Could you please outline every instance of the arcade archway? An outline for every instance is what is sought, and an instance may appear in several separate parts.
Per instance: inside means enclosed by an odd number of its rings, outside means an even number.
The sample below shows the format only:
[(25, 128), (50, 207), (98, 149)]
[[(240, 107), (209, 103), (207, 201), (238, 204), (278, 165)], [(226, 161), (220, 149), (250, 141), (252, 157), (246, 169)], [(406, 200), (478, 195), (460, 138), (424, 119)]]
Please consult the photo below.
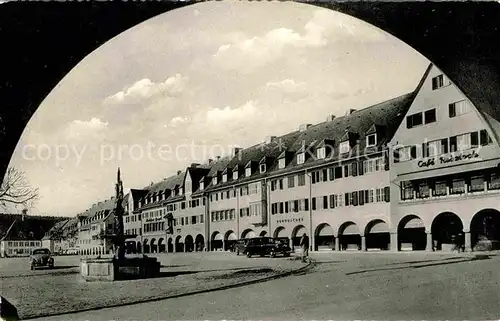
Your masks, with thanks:
[(234, 231), (230, 230), (226, 232), (224, 236), (224, 250), (226, 251), (231, 250), (232, 252), (233, 247), (237, 240), (237, 237)]
[(198, 234), (195, 239), (195, 247), (196, 251), (203, 251), (205, 246), (204, 241), (205, 243), (203, 235), (199, 234)]
[(150, 247), (151, 253), (158, 253), (158, 248), (156, 243), (156, 239), (154, 238), (152, 238), (150, 242)]
[(168, 237), (167, 246), (167, 251), (170, 253), (174, 252), (173, 238), (172, 240), (171, 236), (169, 239)]
[(267, 231), (264, 230), (260, 232), (259, 236), (263, 237), (267, 235)]
[(182, 242), (182, 237), (179, 235), (178, 235), (175, 240), (175, 252), (184, 252), (184, 244)]
[(340, 226), (338, 236), (339, 245), (339, 249), (344, 251), (349, 250), (361, 250), (361, 236), (360, 231), (357, 225), (353, 222), (345, 222)]
[(328, 224), (327, 223), (323, 223), (317, 226), (315, 233), (315, 250), (317, 251), (326, 250), (330, 250), (330, 251), (335, 249), (335, 240), (334, 231), (332, 227)]
[(193, 252), (194, 250), (194, 241), (192, 236), (191, 235), (187, 235), (184, 242), (185, 252)]
[(150, 252), (149, 240), (148, 239), (144, 239), (143, 242), (143, 251), (145, 254), (149, 254)]
[(424, 223), (421, 218), (415, 215), (407, 215), (401, 219), (398, 225), (398, 249), (402, 251), (409, 251), (426, 250), (427, 240)]
[(366, 249), (369, 250), (373, 249), (378, 250), (390, 250), (390, 235), (389, 228), (387, 224), (384, 220), (378, 219), (377, 220), (373, 220), (368, 223), (365, 229), (365, 234), (364, 232), (365, 237)]
[(500, 249), (500, 212), (495, 209), (483, 209), (474, 215), (471, 222), (470, 228), (472, 248), (476, 251)]
[(242, 239), (246, 239), (255, 237), (256, 236), (254, 231), (251, 229), (246, 229), (242, 232), (241, 237)]
[(457, 244), (463, 244), (463, 224), (460, 218), (455, 214), (451, 212), (444, 212), (436, 216), (433, 221), (431, 227), (431, 231), (433, 243), (434, 250), (438, 251), (442, 250), (446, 251), (450, 251), (456, 248)]
[(223, 236), (220, 232), (216, 231), (212, 233), (211, 240), (211, 250), (214, 251), (218, 250), (223, 248)]
[(165, 243), (164, 238), (160, 238), (158, 241), (158, 252), (161, 253), (165, 253), (166, 251), (166, 247)]

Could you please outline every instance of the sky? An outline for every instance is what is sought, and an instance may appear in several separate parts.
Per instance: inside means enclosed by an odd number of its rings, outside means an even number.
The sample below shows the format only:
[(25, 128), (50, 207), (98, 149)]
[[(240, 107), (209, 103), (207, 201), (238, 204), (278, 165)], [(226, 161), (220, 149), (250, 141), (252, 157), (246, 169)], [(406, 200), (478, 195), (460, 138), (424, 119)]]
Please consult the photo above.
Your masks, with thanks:
[(358, 19), (330, 10), (293, 2), (203, 2), (157, 16), (126, 31), (109, 41), (83, 59), (47, 96), (29, 122), (12, 157), (10, 165), (23, 170), (31, 184), (40, 189), (40, 198), (31, 214), (73, 216), (84, 211), (94, 203), (113, 196), (117, 167), (121, 168), (124, 188), (142, 188), (185, 169), (191, 163), (205, 163), (207, 159), (229, 154), (233, 147), (248, 147), (264, 141), (267, 136), (275, 136), (297, 130), (301, 124), (323, 122), (329, 114), (342, 115), (350, 108), (359, 109), (390, 99), (414, 90), (429, 63), (427, 59), (398, 39)]

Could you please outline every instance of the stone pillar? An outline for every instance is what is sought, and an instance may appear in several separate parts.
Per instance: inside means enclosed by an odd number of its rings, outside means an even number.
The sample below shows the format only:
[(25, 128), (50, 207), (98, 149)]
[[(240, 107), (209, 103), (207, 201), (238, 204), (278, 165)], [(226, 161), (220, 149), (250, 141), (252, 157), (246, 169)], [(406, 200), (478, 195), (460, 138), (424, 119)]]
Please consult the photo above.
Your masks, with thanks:
[(473, 251), (471, 241), (471, 233), (469, 232), (464, 232), (464, 239), (465, 251), (467, 252), (471, 252)]
[(335, 251), (340, 251), (340, 239), (337, 237), (335, 240)]
[(433, 241), (431, 232), (426, 232), (427, 238), (426, 251), (433, 251)]
[(361, 237), (361, 251), (365, 251), (367, 250), (366, 243), (366, 238), (363, 234)]
[(398, 236), (398, 234), (396, 233), (390, 233), (390, 251), (395, 252), (399, 251)]

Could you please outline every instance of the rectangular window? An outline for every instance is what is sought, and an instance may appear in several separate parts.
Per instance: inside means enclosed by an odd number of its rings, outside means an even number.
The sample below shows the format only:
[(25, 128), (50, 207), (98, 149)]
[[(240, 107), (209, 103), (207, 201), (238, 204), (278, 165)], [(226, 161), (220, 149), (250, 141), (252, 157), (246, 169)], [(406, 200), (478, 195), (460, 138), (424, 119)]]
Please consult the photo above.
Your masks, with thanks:
[(369, 190), (368, 191), (368, 203), (373, 203), (374, 201), (374, 191), (375, 190), (371, 189)]
[(434, 183), (433, 194), (433, 196), (443, 196), (447, 195), (447, 185), (446, 181), (438, 181)]
[(406, 181), (402, 183), (401, 193), (401, 199), (404, 200), (409, 200), (414, 198), (414, 188), (412, 182), (408, 181)]
[(299, 204), (300, 204), (299, 200), (294, 200), (293, 203), (294, 204), (293, 209), (294, 212), (298, 212), (299, 210)]
[(479, 133), (480, 140), (480, 144), (481, 146), (485, 146), (491, 144), (492, 142), (491, 138), (488, 133), (487, 130), (481, 130)]
[(452, 194), (461, 194), (465, 193), (465, 180), (463, 179), (456, 179), (454, 180), (453, 180), (451, 185), (450, 192)]
[(303, 164), (305, 161), (305, 153), (301, 153), (297, 155), (297, 164)]
[(278, 165), (279, 169), (284, 169), (286, 164), (286, 160), (285, 158), (281, 158), (280, 160), (279, 158), (279, 163)]
[(259, 169), (260, 167), (260, 173), (262, 173), (266, 172), (266, 164), (260, 164)]
[(323, 209), (328, 209), (328, 196), (323, 196)]
[(284, 205), (284, 212), (287, 213), (289, 212), (289, 202), (285, 202)]
[(273, 180), (275, 181), (271, 181), (271, 191), (275, 191), (277, 186), (277, 181)]
[(284, 206), (283, 202), (280, 202), (279, 205), (279, 212), (281, 215), (284, 211)]
[(338, 179), (343, 177), (342, 167), (340, 166), (336, 167), (335, 168), (335, 179)]
[(333, 168), (329, 168), (329, 180), (332, 181), (335, 179), (334, 168), (332, 167)]
[(424, 181), (425, 182), (420, 182), (418, 186), (417, 195), (418, 198), (428, 198), (430, 195), (430, 189), (428, 184)]
[(419, 126), (423, 124), (422, 113), (420, 112), (415, 114), (407, 116), (406, 120), (407, 124), (407, 128), (410, 129)]
[(334, 194), (330, 195), (330, 208), (335, 208), (335, 199), (336, 195), (332, 195)]
[(377, 143), (377, 139), (375, 138), (377, 138), (376, 134), (371, 134), (366, 137), (366, 146), (368, 147), (375, 146)]
[(301, 173), (303, 174), (299, 174), (298, 177), (298, 186), (304, 186), (305, 184), (305, 174)]
[(431, 109), (424, 112), (424, 120), (425, 124), (433, 123), (436, 122), (436, 109), (434, 108), (435, 109)]
[(284, 186), (283, 188), (284, 183), (283, 185), (283, 179), (279, 179), (278, 181), (279, 185), (279, 189), (282, 190), (283, 190)]
[(484, 190), (484, 183), (485, 181), (484, 176), (474, 176), (476, 177), (472, 177), (470, 181), (469, 190), (471, 192), (483, 192)]
[(445, 86), (444, 81), (444, 76), (442, 75), (438, 75), (440, 76), (433, 77), (432, 80), (432, 90), (436, 90)]
[(250, 165), (249, 167), (245, 169), (245, 176), (248, 177), (252, 175), (252, 169)]
[(406, 146), (396, 149), (394, 152), (394, 163), (408, 161), (414, 159), (416, 159), (416, 146)]
[(493, 190), (500, 189), (500, 175), (496, 173), (492, 173), (489, 178), (488, 183), (488, 190)]
[(339, 144), (339, 153), (342, 154), (348, 153), (350, 150), (350, 146), (349, 141), (344, 141)]
[(471, 111), (470, 104), (467, 100), (463, 100), (449, 104), (449, 117), (451, 118), (465, 114)]
[(316, 208), (316, 199), (314, 196), (311, 201), (312, 203), (312, 210), (316, 210), (317, 206)]
[(295, 184), (295, 176), (289, 176), (288, 179), (288, 188), (294, 188)]
[(465, 134), (459, 135), (456, 136), (457, 147), (457, 150), (460, 151), (466, 150), (471, 148), (471, 134), (469, 133)]
[(326, 148), (324, 147), (322, 147), (317, 149), (317, 157), (318, 159), (322, 159), (326, 158)]

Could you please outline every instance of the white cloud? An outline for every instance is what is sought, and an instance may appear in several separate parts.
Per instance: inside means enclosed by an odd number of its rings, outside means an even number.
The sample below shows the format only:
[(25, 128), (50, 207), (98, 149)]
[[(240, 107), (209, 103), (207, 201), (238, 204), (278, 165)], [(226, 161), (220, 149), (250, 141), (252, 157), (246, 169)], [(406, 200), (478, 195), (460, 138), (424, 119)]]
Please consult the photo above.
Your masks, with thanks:
[(286, 92), (301, 92), (305, 90), (306, 90), (306, 84), (303, 82), (296, 83), (293, 79), (284, 79), (284, 80), (276, 82), (270, 82), (266, 83), (266, 87), (271, 90), (275, 89), (280, 90), (282, 90)]
[(147, 78), (142, 79), (122, 91), (116, 93), (110, 97), (106, 98), (105, 103), (111, 104), (130, 103), (134, 103), (144, 99), (148, 99), (160, 95), (175, 96), (183, 91), (189, 78), (187, 78), (178, 73), (176, 75), (169, 77), (163, 82), (156, 83)]
[(249, 101), (242, 106), (237, 108), (232, 108), (228, 106), (224, 108), (213, 108), (209, 109), (206, 113), (206, 121), (211, 124), (219, 124), (228, 123), (236, 121), (249, 120), (258, 115), (260, 112), (256, 106), (256, 101)]
[(188, 117), (177, 116), (177, 117), (172, 118), (168, 124), (164, 125), (165, 128), (170, 127), (176, 127), (179, 125), (185, 124), (186, 123), (190, 121), (190, 118)]
[(322, 9), (315, 12), (313, 16), (304, 26), (304, 30), (302, 34), (289, 28), (279, 28), (271, 30), (263, 35), (249, 38), (241, 35), (232, 42), (221, 45), (213, 56), (216, 62), (219, 62), (221, 66), (230, 69), (235, 69), (247, 73), (252, 71), (256, 68), (261, 67), (281, 57), (290, 50), (297, 48), (323, 47), (330, 43), (347, 38), (365, 42), (366, 41), (381, 41), (386, 39), (385, 35), (374, 27), (354, 18), (348, 16)]
[(65, 133), (67, 138), (72, 139), (85, 139), (100, 136), (107, 130), (108, 126), (108, 122), (101, 121), (99, 118), (92, 118), (90, 121), (75, 120), (69, 124), (66, 128)]

